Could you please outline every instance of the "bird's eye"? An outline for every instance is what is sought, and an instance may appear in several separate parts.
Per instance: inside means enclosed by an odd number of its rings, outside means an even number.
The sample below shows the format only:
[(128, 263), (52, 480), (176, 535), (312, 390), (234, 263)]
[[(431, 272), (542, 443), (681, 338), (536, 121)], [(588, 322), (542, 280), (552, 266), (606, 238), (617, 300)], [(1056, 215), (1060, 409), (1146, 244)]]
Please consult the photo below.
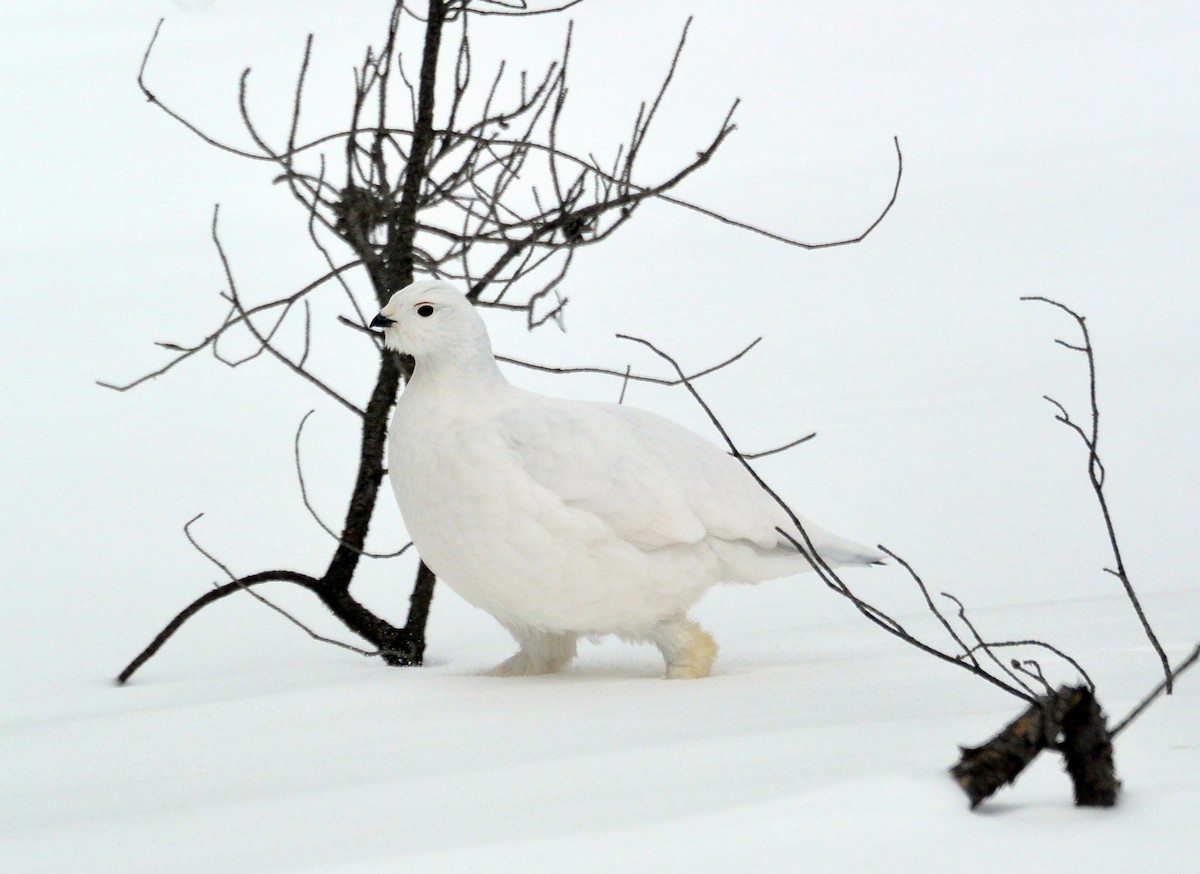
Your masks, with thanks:
[(429, 304), (423, 304), (417, 307), (417, 312), (420, 317), (428, 317), (432, 315), (434, 311), (434, 307)]

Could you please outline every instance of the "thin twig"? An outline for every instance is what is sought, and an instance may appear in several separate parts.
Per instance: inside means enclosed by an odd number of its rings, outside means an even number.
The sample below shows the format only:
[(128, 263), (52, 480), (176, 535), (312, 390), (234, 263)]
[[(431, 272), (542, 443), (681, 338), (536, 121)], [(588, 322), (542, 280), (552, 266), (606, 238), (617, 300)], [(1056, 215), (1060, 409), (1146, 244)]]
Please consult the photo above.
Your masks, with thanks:
[(312, 505), (308, 495), (301, 462), (300, 447), (302, 432), (309, 417), (314, 414), (316, 410), (309, 410), (302, 418), (297, 428), (294, 440), (294, 457), (297, 476), (304, 505), (319, 527), (332, 537), (338, 543), (365, 557), (377, 559), (386, 559), (400, 556), (413, 546), (411, 541), (396, 551), (384, 554), (375, 553), (357, 547), (353, 544), (348, 543), (323, 521)]
[(1060, 649), (1044, 641), (1032, 639), (1024, 640), (1000, 641), (988, 641), (982, 645), (977, 645), (971, 648), (966, 655), (970, 655), (984, 647), (995, 649), (1022, 647), (1033, 647), (1045, 649), (1071, 665), (1079, 674), (1094, 695), (1096, 688), (1095, 684), (1086, 670), (1076, 659)]
[(526, 9), (524, 3), (516, 5), (495, 0), (475, 0), (475, 2), (484, 2), (507, 8), (492, 10), (471, 7), (469, 2), (464, 5), (464, 11), (472, 15), (481, 16), (528, 17), (557, 13), (571, 8), (585, 1), (583, 0), (569, 0), (557, 5), (535, 10)]
[(1029, 677), (1040, 684), (1046, 696), (1053, 696), (1055, 692), (1054, 688), (1048, 682), (1045, 677), (1040, 664), (1035, 660), (1030, 659), (1024, 660), (1013, 659), (1010, 663), (1012, 669)]
[(981, 635), (967, 615), (965, 605), (954, 595), (943, 591), (941, 595), (956, 605), (958, 618), (968, 630), (976, 642), (976, 649), (980, 650), (1015, 683), (1022, 688), (1032, 696), (1036, 696), (1032, 689), (1017, 676), (1015, 672), (998, 657), (986, 643)]
[(939, 622), (962, 651), (962, 657), (969, 658), (976, 667), (982, 669), (973, 654), (979, 647), (969, 647), (934, 602), (923, 580), (906, 560), (881, 545), (880, 549), (903, 568), (918, 587), (925, 601), (928, 610)]
[(809, 441), (817, 436), (816, 432), (812, 432), (800, 438), (780, 446), (774, 448), (753, 453), (741, 453), (742, 458), (748, 460), (755, 460), (783, 452)]
[(629, 385), (631, 376), (631, 365), (627, 365), (622, 379), (621, 386), (617, 402), (618, 405), (622, 405)]
[(351, 269), (362, 265), (362, 261), (356, 260), (331, 269), (320, 278), (302, 288), (289, 296), (264, 303), (244, 310), (244, 315), (234, 315), (225, 319), (219, 327), (198, 343), (191, 346), (183, 346), (176, 343), (166, 342), (157, 343), (160, 347), (180, 354), (165, 365), (130, 382), (121, 384), (97, 380), (99, 386), (120, 392), (125, 392), (163, 375), (195, 354), (213, 346), (227, 331), (239, 325), (251, 316), (279, 307), (289, 308), (296, 302), (328, 281)]
[(897, 168), (891, 196), (880, 213), (876, 217), (862, 232), (853, 237), (818, 243), (811, 243), (781, 235), (752, 224), (733, 219), (702, 206), (667, 195), (658, 195), (660, 200), (698, 213), (723, 224), (729, 225), (786, 245), (808, 250), (817, 250), (852, 245), (862, 242), (880, 225), (890, 212), (897, 201), (903, 170), (903, 156), (897, 136), (893, 140), (897, 161)]
[(729, 366), (738, 361), (758, 345), (762, 338), (758, 337), (738, 352), (720, 362), (688, 375), (676, 379), (650, 376), (605, 368), (595, 367), (557, 367), (544, 365), (499, 355), (495, 356), (498, 361), (546, 373), (567, 374), (579, 373), (584, 374), (597, 374), (617, 377), (635, 382), (641, 382), (669, 387), (680, 385), (688, 381), (692, 381), (711, 374)]
[[(561, 367), (545, 365), (500, 355), (494, 355), (497, 361), (536, 371), (555, 374), (594, 374), (618, 377), (627, 382), (640, 382), (669, 387), (681, 385), (685, 380), (659, 377), (633, 373), (628, 368), (624, 371), (598, 367)], [(760, 336), (736, 353), (717, 363), (686, 376), (685, 379), (693, 381), (716, 372), (738, 361), (758, 345), (763, 340)], [(339, 314), (337, 322), (367, 336), (377, 339), (379, 335), (377, 331)], [(745, 457), (756, 458), (784, 451), (816, 437), (814, 432), (788, 444)]]
[[(1110, 737), (1114, 737), (1122, 731), (1153, 703), (1160, 696), (1169, 688), (1169, 682), (1165, 678), (1110, 731)], [(1200, 659), (1200, 644), (1197, 644), (1190, 654), (1186, 657), (1171, 670), (1169, 676), (1176, 679)]]
[[(224, 572), (230, 579), (228, 586), (236, 586), (289, 621), (308, 635), (312, 639), (339, 647), (364, 656), (376, 656), (381, 655), (380, 651), (368, 651), (344, 642), (322, 636), (314, 631), (291, 614), (253, 590), (246, 580), (251, 578), (237, 578), (228, 567), (200, 544), (191, 533), (191, 526), (202, 517), (204, 513), (198, 513), (184, 525), (183, 530), (190, 544), (202, 555)], [(214, 583), (214, 591), (224, 588)]]
[(278, 360), (295, 373), (314, 385), (343, 406), (361, 418), (365, 416), (365, 412), (299, 365), (277, 350), (268, 337), (264, 337), (254, 325), (246, 310), (242, 307), (230, 263), (221, 242), (218, 230), (219, 204), (214, 206), (211, 228), (211, 236), (218, 253), (229, 287), (229, 293), (226, 297), (235, 308), (245, 325), (258, 342)]
[(137, 76), (137, 85), (147, 100), (201, 139), (207, 144), (240, 157), (258, 161), (268, 161), (275, 160), (271, 157), (242, 150), (219, 141), (207, 134), (184, 117), (163, 103), (145, 84), (145, 73), (152, 50), (157, 40), (165, 18), (160, 18), (144, 53)]

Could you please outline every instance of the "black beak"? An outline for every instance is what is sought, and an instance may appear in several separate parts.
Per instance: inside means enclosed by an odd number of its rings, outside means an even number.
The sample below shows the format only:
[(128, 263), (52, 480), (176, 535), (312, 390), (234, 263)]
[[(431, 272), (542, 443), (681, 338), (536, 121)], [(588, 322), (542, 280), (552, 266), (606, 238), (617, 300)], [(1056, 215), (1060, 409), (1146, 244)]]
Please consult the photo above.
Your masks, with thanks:
[(375, 316), (370, 323), (370, 328), (378, 328), (385, 329), (395, 324), (395, 320), (385, 316), (381, 313)]

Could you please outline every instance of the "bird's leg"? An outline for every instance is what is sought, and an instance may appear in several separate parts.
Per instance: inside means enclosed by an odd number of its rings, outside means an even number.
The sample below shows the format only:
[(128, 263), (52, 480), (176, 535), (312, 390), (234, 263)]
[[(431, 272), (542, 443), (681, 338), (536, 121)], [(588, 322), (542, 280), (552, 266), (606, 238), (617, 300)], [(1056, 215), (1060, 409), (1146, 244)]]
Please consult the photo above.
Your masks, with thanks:
[(554, 673), (564, 670), (576, 656), (576, 635), (568, 633), (548, 632), (521, 627), (508, 626), (520, 647), (518, 652), (495, 667), (485, 672), (486, 676), (527, 676)]
[(666, 663), (666, 676), (670, 679), (694, 679), (707, 677), (718, 652), (718, 647), (713, 638), (697, 624), (684, 616), (658, 623), (650, 638), (658, 647)]

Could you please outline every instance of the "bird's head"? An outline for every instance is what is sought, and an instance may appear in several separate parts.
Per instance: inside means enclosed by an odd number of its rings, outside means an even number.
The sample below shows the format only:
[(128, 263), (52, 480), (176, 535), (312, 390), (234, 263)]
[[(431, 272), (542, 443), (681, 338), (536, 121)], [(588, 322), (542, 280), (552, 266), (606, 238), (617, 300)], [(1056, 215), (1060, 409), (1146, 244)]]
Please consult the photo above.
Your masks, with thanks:
[(418, 362), (435, 358), (471, 356), (484, 351), (491, 358), (490, 343), (482, 320), (466, 297), (450, 284), (440, 280), (422, 280), (397, 291), (370, 324), (372, 328), (381, 328), (387, 348), (413, 356)]

